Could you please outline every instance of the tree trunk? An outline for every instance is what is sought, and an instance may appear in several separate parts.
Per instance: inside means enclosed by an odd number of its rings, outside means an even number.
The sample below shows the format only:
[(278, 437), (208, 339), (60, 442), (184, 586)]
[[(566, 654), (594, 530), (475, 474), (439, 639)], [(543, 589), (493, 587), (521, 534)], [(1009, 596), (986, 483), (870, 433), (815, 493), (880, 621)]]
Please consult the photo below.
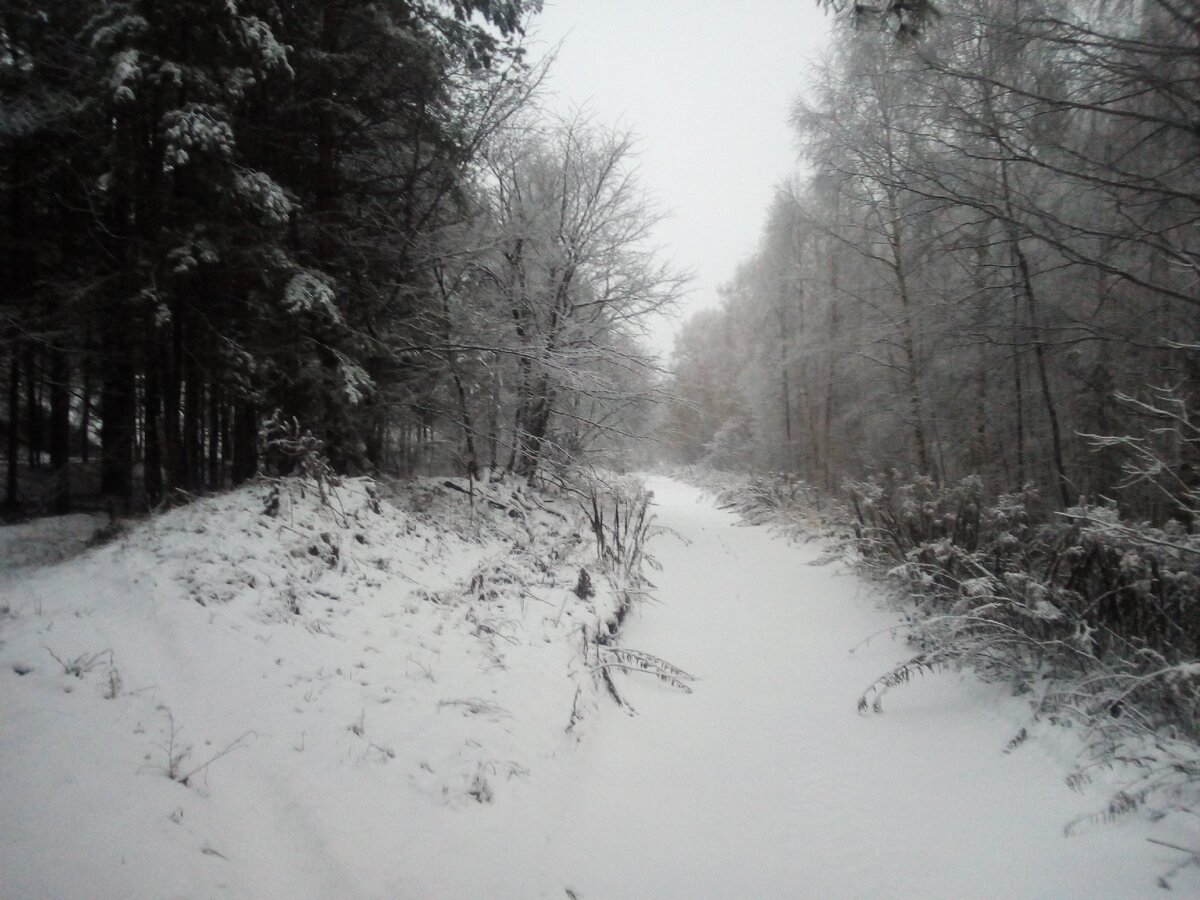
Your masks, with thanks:
[(81, 402), (80, 413), (80, 462), (86, 466), (90, 460), (90, 436), (92, 405), (93, 401), (90, 350), (90, 340), (85, 338), (85, 347), (89, 348), (82, 370)]
[(1015, 417), (1017, 483), (1022, 490), (1027, 482), (1025, 428), (1024, 395), (1021, 353), (1017, 335), (1019, 319), (1019, 298), (1015, 290), (1013, 296), (1012, 335), (1011, 348), (1013, 364), (1014, 411)]
[(888, 225), (888, 236), (892, 257), (892, 263), (901, 308), (901, 345), (905, 361), (907, 400), (912, 418), (912, 431), (917, 467), (920, 474), (930, 474), (932, 469), (928, 451), (912, 314), (913, 305), (909, 290), (906, 266), (902, 250), (903, 242), (898, 205), (894, 197), (889, 197), (889, 213), (891, 221)]
[(143, 401), (144, 430), (143, 487), (148, 507), (155, 508), (163, 501), (163, 443), (164, 429), (162, 417), (162, 366), (159, 341), (152, 311), (146, 316), (145, 335), (145, 383)]
[(101, 395), (102, 493), (121, 500), (126, 511), (132, 509), (133, 479), (133, 453), (135, 418), (135, 369), (129, 346), (123, 335), (112, 333), (119, 328), (121, 323), (112, 323), (105, 341), (105, 372)]
[(184, 455), (181, 423), (182, 389), (182, 358), (184, 351), (184, 339), (181, 303), (177, 300), (173, 305), (170, 352), (164, 355), (165, 388), (163, 394), (164, 455), (168, 492), (184, 487), (186, 482), (186, 461)]
[(333, 220), (337, 194), (335, 105), (337, 101), (334, 56), (337, 51), (341, 20), (340, 0), (324, 0), (320, 39), (320, 93), (318, 103), (316, 145), (315, 210), (318, 220), (318, 235), (316, 252), (318, 263), (324, 267), (333, 256)]
[(778, 315), (780, 335), (779, 348), (779, 367), (781, 398), (781, 411), (783, 423), (784, 451), (784, 469), (789, 472), (794, 472), (796, 468), (795, 442), (792, 431), (790, 384), (788, 365), (790, 335), (788, 330), (785, 311), (783, 307), (783, 296), (779, 301)]
[(1042, 396), (1051, 432), (1052, 453), (1057, 491), (1063, 507), (1071, 506), (1072, 487), (1065, 470), (1061, 433), (1056, 404), (1051, 389), (1046, 361), (1044, 342), (1039, 320), (1036, 296), (1032, 281), (1031, 267), (1021, 246), (1019, 227), (1014, 215), (1006, 161), (1001, 161), (1000, 170), (1011, 255), (1015, 264), (1015, 277), (1019, 279), (1019, 289), (1023, 293), (1028, 311), (1034, 351)]
[(975, 421), (971, 436), (970, 467), (976, 474), (983, 475), (988, 463), (988, 398), (989, 390), (987, 374), (988, 363), (986, 345), (980, 341), (974, 382), (975, 394), (974, 415)]
[(465, 386), (458, 367), (456, 352), (451, 348), (453, 344), (452, 324), (451, 292), (445, 282), (444, 273), (439, 265), (435, 274), (440, 294), (442, 315), (441, 320), (442, 339), (446, 347), (445, 357), (448, 370), (451, 376), (459, 409), (460, 423), (464, 438), (466, 471), (471, 480), (479, 480), (479, 463), (475, 439), (475, 432)]
[(466, 456), (466, 468), (469, 476), (474, 480), (479, 480), (479, 464), (476, 449), (474, 429), (468, 404), (464, 383), (452, 360), (450, 366), (461, 418), (461, 426), (464, 437)]
[(221, 398), (222, 392), (220, 386), (215, 379), (211, 379), (208, 387), (207, 436), (208, 440), (206, 481), (209, 490), (218, 490), (222, 487), (220, 445), (221, 428), (220, 423)]
[[(984, 475), (989, 459), (987, 426), (989, 417), (988, 398), (988, 363), (987, 342), (978, 341), (974, 378), (974, 403), (972, 412), (974, 420), (969, 439), (968, 464), (969, 469), (980, 476)], [(980, 302), (977, 308), (980, 320), (976, 326), (982, 331), (986, 326), (984, 314), (990, 294), (990, 274), (991, 264), (989, 256), (990, 236), (990, 222), (983, 222), (977, 239), (975, 267), (972, 280), (972, 286)]]
[(840, 331), (840, 319), (838, 306), (839, 272), (837, 261), (837, 251), (833, 250), (830, 256), (829, 358), (825, 390), (823, 419), (822, 461), (823, 484), (828, 491), (833, 489), (831, 466), (832, 448), (832, 422), (834, 414), (834, 398), (837, 375), (837, 355), (834, 350)]
[(42, 450), (41, 415), (39, 391), (40, 384), (36, 350), (32, 342), (28, 340), (25, 344), (26, 397), (26, 425), (28, 460), (30, 468), (40, 468)]
[(11, 354), (9, 365), (8, 416), (8, 428), (6, 452), (7, 465), (5, 506), (10, 509), (16, 509), (19, 502), (18, 492), (19, 486), (18, 475), (19, 457), (20, 403), (20, 378), (19, 345), (15, 337), (10, 344)]
[(496, 365), (493, 365), (491, 372), (491, 384), (492, 394), (489, 409), (488, 457), (490, 469), (494, 471), (498, 464), (498, 454), (500, 409), (502, 400), (502, 384)]
[(232, 457), (232, 417), (234, 407), (230, 404), (224, 391), (222, 391), (223, 401), (221, 406), (220, 429), (220, 442), (221, 458), (220, 481), (221, 487), (225, 486), (229, 475), (228, 470)]
[(54, 485), (53, 509), (58, 514), (68, 514), (71, 506), (70, 483), (70, 402), (69, 365), (67, 355), (62, 349), (55, 348), (50, 351), (50, 423), (49, 446)]
[(521, 462), (520, 458), (527, 428), (528, 410), (531, 387), (531, 361), (529, 355), (530, 349), (525, 326), (525, 310), (528, 303), (528, 293), (524, 267), (524, 238), (518, 238), (511, 253), (506, 255), (509, 271), (509, 284), (511, 311), (520, 352), (517, 360), (518, 372), (516, 389), (517, 401), (514, 417), (513, 438), (507, 471), (512, 474)]
[(537, 387), (530, 398), (525, 431), (519, 442), (521, 452), (518, 473), (532, 485), (544, 455), (548, 428), (555, 400), (554, 390), (548, 375), (542, 374), (537, 380)]
[(204, 380), (196, 355), (197, 349), (194, 343), (185, 357), (186, 380), (184, 402), (183, 441), (183, 456), (184, 488), (190, 493), (202, 492), (204, 484), (203, 471), (203, 446)]
[(231, 477), (235, 485), (242, 483), (257, 474), (259, 465), (257, 446), (258, 424), (258, 410), (253, 403), (246, 401), (238, 401), (235, 406), (233, 426), (233, 453)]

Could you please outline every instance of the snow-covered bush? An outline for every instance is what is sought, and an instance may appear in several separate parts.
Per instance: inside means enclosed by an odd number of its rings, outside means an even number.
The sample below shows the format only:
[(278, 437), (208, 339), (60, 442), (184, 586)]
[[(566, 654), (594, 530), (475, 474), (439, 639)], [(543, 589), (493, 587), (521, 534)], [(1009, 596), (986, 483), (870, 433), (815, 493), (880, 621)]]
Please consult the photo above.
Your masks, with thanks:
[(602, 568), (617, 580), (624, 591), (635, 591), (647, 582), (642, 567), (644, 563), (657, 568), (657, 563), (646, 549), (650, 537), (655, 533), (654, 516), (649, 511), (651, 495), (640, 482), (628, 480), (614, 484), (609, 480), (605, 482), (593, 481), (589, 487), (590, 523), (596, 542), (597, 557)]
[(1088, 731), (1091, 751), (1089, 765), (1111, 766), (1115, 761), (1132, 761), (1142, 773), (1135, 785), (1122, 792), (1121, 811), (1130, 811), (1153, 798), (1156, 803), (1195, 805), (1200, 796), (1200, 556), (1188, 550), (1190, 543), (1148, 526), (1121, 522), (1114, 508), (1080, 506), (1062, 514), (1046, 515), (1032, 492), (986, 500), (976, 478), (941, 489), (927, 480), (907, 480), (894, 475), (848, 485), (858, 529), (858, 547), (868, 565), (898, 583), (909, 602), (905, 624), (898, 628), (921, 652), (878, 678), (859, 699), (860, 711), (881, 711), (884, 693), (923, 672), (968, 667), (985, 677), (1008, 680), (1033, 698), (1033, 720), (1080, 725)]
[[(1122, 521), (1113, 505), (1079, 507), (1052, 514), (1034, 490), (987, 498), (981, 479), (972, 476), (948, 487), (895, 473), (845, 485), (848, 509), (827, 504), (793, 475), (740, 475), (692, 468), (677, 474), (699, 485), (745, 520), (797, 533), (837, 535), (868, 570), (900, 587), (905, 616), (892, 633), (905, 637), (918, 652), (871, 683), (858, 700), (860, 712), (882, 711), (884, 694), (923, 673), (969, 668), (985, 678), (1007, 681), (1032, 700), (1032, 720), (1075, 725), (1085, 728), (1091, 752), (1076, 779), (1087, 781), (1089, 767), (1132, 761), (1141, 773), (1114, 809), (1134, 809), (1146, 802), (1193, 807), (1200, 803), (1200, 537), (1176, 521), (1160, 528)], [(1029, 736), (1024, 728), (1013, 746)]]
[[(893, 476), (850, 485), (861, 549), (866, 558), (902, 580), (925, 616), (970, 617), (972, 630), (984, 622), (1013, 629), (1026, 640), (1011, 639), (1005, 646), (1030, 658), (1022, 663), (1032, 671), (1070, 672), (1088, 670), (1099, 662), (1129, 664), (1147, 672), (1200, 659), (1200, 557), (1166, 541), (1160, 530), (1120, 523), (1111, 507), (1080, 507), (1050, 518), (1039, 511), (1036, 495), (1006, 495), (985, 503), (980, 483), (974, 478), (946, 488)], [(1198, 735), (1195, 708), (1179, 723)], [(1178, 712), (1168, 705), (1159, 711), (1172, 721)]]
[(297, 418), (285, 419), (276, 410), (262, 425), (260, 436), (262, 453), (271, 471), (284, 475), (294, 474), (313, 483), (322, 502), (328, 504), (330, 491), (338, 485), (340, 480), (328, 461), (323, 441), (306, 428), (302, 428)]
[[(645, 574), (645, 565), (659, 571), (661, 564), (647, 551), (651, 538), (664, 532), (651, 511), (653, 495), (638, 478), (576, 470), (572, 486), (593, 536), (598, 570), (603, 573), (614, 603), (607, 615), (601, 615), (594, 629), (585, 631), (591, 670), (619, 705), (626, 705), (611, 676), (613, 670), (646, 673), (679, 690), (690, 694), (693, 676), (660, 658), (619, 644), (621, 626), (636, 602), (646, 598), (653, 585)], [(580, 571), (580, 584), (584, 583), (585, 570)]]

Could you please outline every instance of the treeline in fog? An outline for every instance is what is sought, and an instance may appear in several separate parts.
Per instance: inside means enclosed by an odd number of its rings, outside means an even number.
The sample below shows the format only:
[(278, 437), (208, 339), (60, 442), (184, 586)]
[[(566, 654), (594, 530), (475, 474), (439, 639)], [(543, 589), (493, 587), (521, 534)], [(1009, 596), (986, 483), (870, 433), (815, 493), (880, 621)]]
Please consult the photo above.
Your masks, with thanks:
[[(963, 665), (1013, 681), (1020, 692), (1049, 677), (1034, 715), (1080, 720), (1099, 735), (1160, 727), (1193, 741), (1200, 735), (1196, 658), (1200, 658), (1200, 239), (1200, 28), (1200, 5), (1193, 0), (947, 0), (924, 30), (901, 41), (872, 29), (843, 29), (791, 116), (810, 174), (778, 191), (758, 250), (728, 285), (721, 307), (690, 319), (676, 347), (676, 395), (664, 432), (678, 460), (762, 475), (735, 502), (771, 512), (795, 507), (801, 499), (839, 494), (863, 559), (901, 582), (912, 600), (911, 633), (922, 653), (882, 677), (861, 700), (864, 710), (918, 672)], [(1195, 782), (1194, 753), (1174, 750), (1147, 772), (1123, 813), (1155, 791)]]
[(1127, 515), (1190, 521), (1196, 507), (1198, 444), (1195, 397), (1200, 386), (1200, 296), (1197, 285), (1200, 149), (1194, 124), (1200, 120), (1200, 6), (1190, 0), (1035, 2), (965, 1), (939, 4), (942, 13), (918, 41), (901, 42), (870, 29), (842, 29), (791, 114), (796, 136), (812, 174), (779, 190), (758, 251), (728, 285), (721, 308), (691, 319), (677, 346), (679, 404), (672, 418), (672, 437), (678, 457), (722, 466), (791, 471), (833, 490), (846, 478), (896, 469), (947, 483), (978, 473), (992, 492), (1036, 486), (1047, 504), (1061, 508), (1086, 499), (1117, 498)]

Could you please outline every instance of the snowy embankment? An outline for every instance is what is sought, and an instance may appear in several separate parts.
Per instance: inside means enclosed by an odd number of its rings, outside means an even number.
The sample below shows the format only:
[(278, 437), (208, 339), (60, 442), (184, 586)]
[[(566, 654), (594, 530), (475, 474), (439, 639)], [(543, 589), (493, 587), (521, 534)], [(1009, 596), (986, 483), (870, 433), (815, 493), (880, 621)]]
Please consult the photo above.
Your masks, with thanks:
[[(639, 605), (625, 623), (622, 643), (661, 656), (697, 677), (690, 695), (642, 673), (609, 669), (631, 713), (600, 692), (582, 635), (612, 613), (611, 589), (585, 603), (571, 591), (591, 544), (559, 517), (532, 509), (516, 520), (497, 510), (446, 535), (446, 504), (466, 502), (453, 491), (428, 499), (429, 519), (376, 504), (361, 482), (345, 486), (339, 514), (303, 501), (265, 516), (263, 487), (195, 504), (58, 565), (8, 573), (0, 602), (10, 608), (0, 626), (0, 896), (9, 897), (665, 897), (1145, 897), (1182, 854), (1147, 839), (1183, 844), (1191, 839), (1181, 813), (1152, 822), (1133, 817), (1064, 834), (1064, 826), (1105, 806), (1111, 786), (1096, 782), (1075, 794), (1064, 783), (1076, 744), (1072, 733), (1044, 735), (1003, 752), (1026, 717), (1026, 704), (972, 678), (938, 675), (896, 691), (884, 716), (861, 717), (854, 707), (861, 690), (906, 652), (883, 636), (847, 652), (896, 619), (870, 587), (809, 546), (793, 546), (762, 528), (744, 527), (677, 482), (653, 478), (658, 523), (676, 533), (655, 538), (655, 601)], [(1200, 891), (1194, 867), (1171, 881), (1181, 893)]]
[(488, 490), (494, 504), (428, 483), (397, 509), (366, 481), (350, 481), (321, 502), (313, 487), (260, 485), (199, 502), (130, 528), (103, 545), (46, 568), (20, 564), (51, 556), (55, 535), (76, 546), (87, 522), (50, 520), (1, 530), (5, 555), (0, 601), (0, 897), (267, 897), (400, 896), (419, 862), (404, 847), (432, 810), (500, 803), (575, 738), (564, 731), (599, 698), (582, 649), (581, 630), (610, 615), (614, 600), (597, 577), (598, 596), (585, 602), (573, 593), (581, 561), (590, 564), (591, 545), (565, 502), (541, 510), (501, 487)]

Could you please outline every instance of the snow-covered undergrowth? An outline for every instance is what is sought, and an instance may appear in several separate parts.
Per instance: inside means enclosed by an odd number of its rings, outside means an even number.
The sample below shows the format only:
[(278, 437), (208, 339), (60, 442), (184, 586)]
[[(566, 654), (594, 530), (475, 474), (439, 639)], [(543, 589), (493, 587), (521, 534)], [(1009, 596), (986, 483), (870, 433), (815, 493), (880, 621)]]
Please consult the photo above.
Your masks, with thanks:
[[(908, 641), (914, 654), (877, 678), (858, 699), (861, 713), (882, 713), (885, 694), (928, 672), (969, 669), (987, 680), (1006, 681), (1029, 702), (1029, 720), (1014, 733), (1007, 749), (1013, 751), (1046, 725), (1073, 728), (1079, 739), (1079, 764), (1066, 783), (1079, 790), (1102, 770), (1115, 770), (1123, 785), (1104, 808), (1066, 825), (1069, 831), (1100, 824), (1140, 810), (1153, 817), (1176, 816), (1195, 824), (1200, 805), (1200, 556), (1193, 536), (1131, 528), (1103, 509), (1074, 509), (1059, 521), (1038, 519), (1027, 496), (1005, 496), (988, 503), (977, 479), (941, 490), (925, 479), (906, 483), (897, 477), (849, 485), (851, 512), (787, 476), (753, 476), (692, 470), (682, 473), (746, 521), (769, 526), (793, 538), (821, 536), (858, 563), (860, 570), (895, 588), (905, 619), (888, 633)], [(1194, 827), (1196, 842), (1180, 849), (1182, 866), (1200, 865), (1200, 828)]]
[[(390, 840), (434, 808), (478, 809), (522, 790), (545, 760), (573, 746), (603, 696), (597, 635), (612, 635), (627, 585), (598, 569), (591, 527), (580, 506), (563, 495), (432, 480), (395, 485), (348, 479), (321, 496), (310, 481), (290, 479), (247, 486), (127, 527), (84, 549), (76, 520), (0, 528), (5, 555), (0, 597), (0, 897), (254, 896), (349, 896), (384, 891), (397, 866), (385, 857)], [(51, 565), (27, 565), (64, 554), (74, 554)], [(6, 552), (33, 542), (45, 551)]]

